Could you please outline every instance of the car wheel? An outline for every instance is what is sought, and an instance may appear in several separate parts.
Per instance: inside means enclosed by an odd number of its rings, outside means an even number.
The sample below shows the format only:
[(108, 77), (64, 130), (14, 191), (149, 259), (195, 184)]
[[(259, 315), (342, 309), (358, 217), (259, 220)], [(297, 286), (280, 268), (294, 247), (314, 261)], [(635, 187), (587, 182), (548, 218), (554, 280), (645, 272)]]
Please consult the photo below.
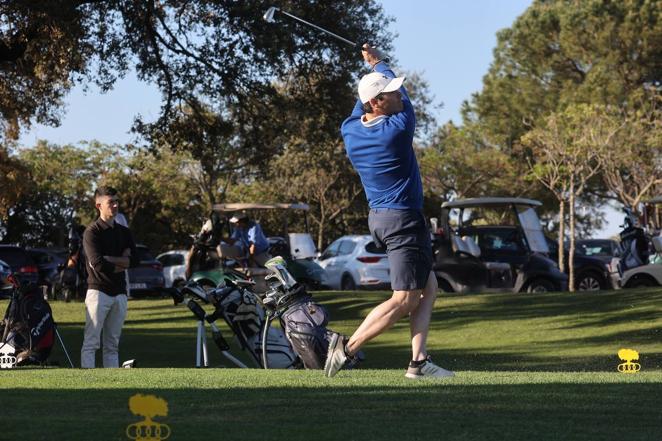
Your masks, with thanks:
[(544, 279), (535, 279), (529, 283), (526, 290), (527, 293), (541, 293), (550, 292), (555, 290), (553, 283), (548, 280)]
[(653, 287), (659, 285), (655, 281), (647, 277), (636, 277), (629, 280), (625, 287), (628, 288), (634, 288)]
[(353, 279), (351, 275), (347, 274), (344, 274), (341, 280), (341, 290), (356, 290), (356, 284)]
[(602, 290), (606, 289), (606, 284), (604, 278), (593, 272), (589, 272), (580, 276), (575, 283), (576, 290), (581, 291), (595, 291)]

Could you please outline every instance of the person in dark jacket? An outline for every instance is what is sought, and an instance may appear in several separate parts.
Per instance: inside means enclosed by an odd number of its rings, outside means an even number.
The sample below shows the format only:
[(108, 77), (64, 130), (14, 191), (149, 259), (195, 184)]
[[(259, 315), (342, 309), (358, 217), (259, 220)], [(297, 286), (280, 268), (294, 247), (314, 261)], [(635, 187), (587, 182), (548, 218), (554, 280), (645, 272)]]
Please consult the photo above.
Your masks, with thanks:
[(127, 289), (125, 275), (125, 270), (138, 264), (135, 243), (130, 230), (115, 221), (119, 206), (117, 192), (113, 187), (101, 186), (95, 192), (95, 205), (99, 213), (99, 218), (87, 227), (84, 233), (83, 244), (87, 260), (88, 288), (85, 301), (86, 311), (86, 320), (83, 345), (81, 351), (81, 368), (95, 368), (95, 353), (100, 347), (101, 338), (103, 338), (103, 367), (119, 367), (118, 351), (121, 332), (127, 313)]

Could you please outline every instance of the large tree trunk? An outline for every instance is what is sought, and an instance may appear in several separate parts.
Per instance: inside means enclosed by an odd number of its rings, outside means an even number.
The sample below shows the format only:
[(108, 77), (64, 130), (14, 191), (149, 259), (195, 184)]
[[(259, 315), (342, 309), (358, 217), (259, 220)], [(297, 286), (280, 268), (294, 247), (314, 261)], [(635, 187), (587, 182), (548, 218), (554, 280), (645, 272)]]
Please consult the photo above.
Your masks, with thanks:
[(569, 291), (574, 292), (575, 290), (574, 260), (575, 242), (575, 186), (574, 177), (572, 177), (570, 181), (569, 204), (569, 215), (570, 237), (570, 243), (568, 263), (569, 269)]
[(559, 221), (558, 244), (558, 262), (559, 268), (561, 272), (565, 272), (565, 264), (564, 247), (565, 225), (565, 203), (562, 198), (559, 202)]

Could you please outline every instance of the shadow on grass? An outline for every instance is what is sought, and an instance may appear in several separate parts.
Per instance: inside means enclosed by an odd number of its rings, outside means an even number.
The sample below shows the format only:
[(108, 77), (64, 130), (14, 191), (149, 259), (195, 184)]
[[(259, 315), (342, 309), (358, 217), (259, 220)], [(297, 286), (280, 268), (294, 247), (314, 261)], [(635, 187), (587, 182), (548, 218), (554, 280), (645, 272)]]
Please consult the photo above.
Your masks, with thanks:
[[(254, 439), (321, 440), (391, 440), (432, 439), (455, 440), (594, 440), (618, 439), (631, 441), (659, 439), (661, 384), (544, 384), (475, 386), (427, 383), (416, 387), (355, 387), (307, 388), (281, 387), (253, 388), (132, 390), (128, 389), (75, 389), (43, 390), (3, 389), (2, 396), (7, 405), (3, 411), (3, 439), (58, 440), (126, 440), (125, 428), (144, 419), (129, 412), (128, 399), (136, 393), (152, 393), (168, 401), (168, 416), (154, 419), (171, 427), (173, 440), (219, 439), (224, 441)], [(39, 409), (39, 424), (35, 424), (35, 409)]]

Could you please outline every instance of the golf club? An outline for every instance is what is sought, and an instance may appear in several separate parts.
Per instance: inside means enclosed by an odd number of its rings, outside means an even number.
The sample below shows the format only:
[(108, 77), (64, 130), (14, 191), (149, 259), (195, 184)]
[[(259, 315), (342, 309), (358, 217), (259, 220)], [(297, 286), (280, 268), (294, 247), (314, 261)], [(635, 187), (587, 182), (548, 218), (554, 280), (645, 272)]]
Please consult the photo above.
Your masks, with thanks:
[(274, 16), (277, 11), (282, 14), (287, 16), (316, 29), (334, 37), (354, 47), (358, 47), (357, 43), (351, 41), (347, 39), (329, 31), (314, 24), (304, 20), (289, 13), (278, 8), (271, 6), (266, 12), (263, 16), (264, 20), (270, 23), (275, 23)]

